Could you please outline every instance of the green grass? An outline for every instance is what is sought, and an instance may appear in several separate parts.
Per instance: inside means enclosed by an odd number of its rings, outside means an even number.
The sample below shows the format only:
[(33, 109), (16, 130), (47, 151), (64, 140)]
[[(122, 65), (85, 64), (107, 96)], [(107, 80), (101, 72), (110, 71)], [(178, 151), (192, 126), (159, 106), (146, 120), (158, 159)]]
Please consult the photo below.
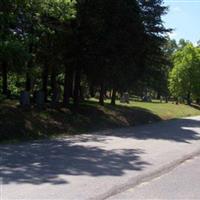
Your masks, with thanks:
[(132, 107), (137, 107), (147, 109), (153, 113), (153, 114), (157, 115), (162, 119), (164, 120), (169, 119), (185, 117), (190, 116), (200, 115), (200, 110), (187, 105), (181, 104), (177, 105), (172, 103), (173, 102), (165, 103), (161, 103), (155, 102), (151, 103), (139, 102), (131, 102), (130, 105), (127, 106)]
[[(153, 100), (153, 102), (148, 102), (150, 103), (138, 101), (130, 101), (130, 103), (128, 104), (120, 103), (118, 100), (116, 104), (122, 106), (127, 107), (133, 109), (145, 109), (157, 116), (163, 120), (165, 120), (177, 118), (193, 116), (200, 115), (200, 106), (189, 106), (184, 104), (180, 104), (176, 105), (175, 103), (171, 102), (166, 103), (162, 102), (162, 103), (158, 100)], [(95, 99), (91, 99), (91, 101), (96, 102), (98, 101)], [(109, 104), (109, 100), (106, 101), (106, 104)]]
[(171, 103), (161, 103), (157, 101), (150, 103), (139, 102), (135, 101), (128, 104), (122, 104), (117, 101), (117, 106), (111, 106), (107, 100), (104, 107), (98, 105), (97, 101), (94, 99), (81, 104), (79, 111), (76, 113), (69, 109), (63, 108), (59, 108), (55, 109), (48, 107), (44, 110), (40, 110), (33, 108), (25, 110), (17, 106), (16, 101), (4, 101), (0, 103), (0, 141), (14, 141), (43, 138), (60, 135), (68, 135), (84, 133), (90, 131), (104, 130), (107, 129), (123, 127), (135, 126), (135, 125), (152, 123), (157, 121), (178, 118), (187, 116), (200, 115), (200, 110), (186, 105), (176, 105)]

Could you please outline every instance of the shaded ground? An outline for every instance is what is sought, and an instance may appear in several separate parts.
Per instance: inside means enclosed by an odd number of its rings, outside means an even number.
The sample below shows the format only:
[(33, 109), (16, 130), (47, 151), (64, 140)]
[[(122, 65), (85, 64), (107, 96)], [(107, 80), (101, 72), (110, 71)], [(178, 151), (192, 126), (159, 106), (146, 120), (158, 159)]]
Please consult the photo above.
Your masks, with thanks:
[(82, 104), (79, 110), (76, 114), (72, 111), (68, 109), (64, 108), (60, 108), (56, 109), (48, 108), (45, 110), (40, 110), (32, 109), (27, 111), (20, 108), (11, 102), (9, 102), (1, 105), (0, 114), (0, 141), (7, 140), (17, 139), (22, 140), (44, 138), (53, 135), (68, 134), (74, 134), (83, 133), (89, 131), (104, 130), (106, 129), (133, 126), (138, 124), (151, 123), (155, 121), (159, 121), (160, 117), (155, 115), (146, 109), (140, 108), (129, 108), (124, 106), (118, 105), (115, 107), (109, 105), (102, 107), (93, 102)]
[(98, 176), (122, 176), (125, 170), (132, 170), (136, 171), (141, 170), (150, 163), (141, 160), (142, 154), (146, 154), (144, 150), (132, 148), (109, 150), (104, 149), (97, 145), (90, 145), (90, 143), (94, 143), (107, 145), (112, 136), (122, 139), (137, 140), (161, 140), (172, 141), (178, 143), (185, 143), (189, 144), (192, 141), (200, 139), (199, 133), (194, 131), (196, 128), (200, 128), (199, 120), (191, 119), (180, 119), (169, 122), (158, 123), (157, 126), (153, 125), (137, 127), (137, 129), (132, 128), (113, 130), (97, 133), (93, 135), (82, 135), (74, 137), (57, 139), (55, 140), (46, 140), (29, 143), (22, 143), (18, 145), (4, 145), (0, 146), (1, 157), (2, 159), (1, 165), (2, 169), (0, 173), (0, 177), (3, 177), (3, 183), (8, 184), (9, 182), (26, 183), (39, 184), (44, 183), (61, 184), (68, 183), (57, 176), (64, 174), (67, 175), (81, 176), (79, 175)]
[[(128, 129), (127, 128), (125, 134), (123, 130), (123, 129), (116, 132), (115, 130), (109, 131), (108, 135), (122, 137), (133, 137), (137, 139), (144, 140), (152, 139), (161, 140), (168, 140), (178, 142), (189, 143), (194, 140), (199, 140), (200, 138), (199, 133), (195, 132), (190, 129), (198, 129), (200, 128), (200, 124), (199, 120), (189, 119), (190, 118), (187, 118), (183, 119), (176, 119), (164, 122), (162, 122), (162, 126), (160, 127), (158, 123), (158, 129), (153, 129), (152, 131), (151, 126), (149, 126), (150, 128), (145, 130), (144, 129), (143, 127), (139, 128), (135, 132), (133, 128)], [(169, 122), (171, 122), (169, 128)], [(178, 126), (177, 124), (176, 122), (178, 122)]]
[(11, 152), (9, 148), (4, 147), (0, 148), (1, 153), (3, 156), (3, 161), (0, 165), (4, 168), (0, 171), (0, 175), (3, 179), (3, 184), (7, 184), (11, 182), (22, 183), (40, 184), (44, 183), (59, 184), (64, 184), (69, 182), (58, 177), (61, 175), (70, 175), (79, 176), (83, 175), (94, 176), (105, 176), (109, 175), (114, 176), (119, 176), (123, 175), (125, 170), (142, 170), (147, 163), (140, 160), (140, 156), (143, 152), (139, 150), (133, 149), (111, 151), (107, 151), (97, 147), (87, 147), (75, 145), (68, 141), (50, 141), (42, 143), (41, 142), (28, 145), (20, 145), (16, 147), (14, 152)]
[(184, 119), (172, 120), (144, 126), (140, 126), (132, 128), (127, 128), (79, 135), (74, 136), (62, 137), (55, 139), (20, 143), (16, 144), (5, 144), (0, 145), (1, 158), (0, 163), (0, 175), (3, 185), (3, 195), (4, 199), (78, 199), (81, 195), (82, 199), (98, 198), (102, 195), (107, 197), (110, 193), (115, 193), (125, 185), (130, 185), (142, 175), (146, 174), (167, 165), (171, 162), (178, 160), (186, 155), (200, 150), (200, 117), (193, 117)]
[(107, 104), (103, 107), (98, 105), (97, 102), (89, 101), (81, 105), (79, 111), (75, 114), (72, 109), (60, 108), (55, 109), (48, 107), (44, 110), (39, 110), (35, 109), (25, 110), (17, 106), (15, 101), (5, 101), (0, 103), (0, 142), (7, 141), (34, 139), (45, 138), (50, 136), (65, 135), (84, 133), (90, 131), (103, 130), (124, 127), (128, 127), (143, 124), (147, 124), (165, 119), (170, 119), (184, 116), (188, 116), (200, 114), (200, 110), (184, 105), (177, 106), (171, 103), (167, 104), (156, 102), (157, 103), (132, 102), (128, 105), (123, 105), (118, 103), (118, 105), (114, 106)]

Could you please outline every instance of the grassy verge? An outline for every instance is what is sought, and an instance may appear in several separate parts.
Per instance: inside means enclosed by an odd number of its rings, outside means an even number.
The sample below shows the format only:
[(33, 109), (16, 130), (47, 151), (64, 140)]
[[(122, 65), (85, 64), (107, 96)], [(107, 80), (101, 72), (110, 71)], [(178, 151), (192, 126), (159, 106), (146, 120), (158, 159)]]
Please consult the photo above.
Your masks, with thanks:
[(148, 110), (154, 114), (158, 116), (163, 120), (166, 120), (176, 118), (187, 117), (191, 116), (200, 115), (200, 107), (197, 106), (195, 109), (194, 107), (182, 104), (177, 105), (172, 103), (173, 102), (166, 103), (162, 103), (154, 101), (153, 103), (135, 102), (130, 102), (132, 103), (128, 106), (131, 107), (140, 107)]
[(95, 100), (91, 100), (86, 102), (80, 106), (80, 110), (75, 114), (70, 110), (65, 108), (56, 108), (58, 109), (47, 108), (43, 110), (32, 109), (28, 110), (24, 110), (18, 107), (15, 101), (5, 101), (0, 104), (0, 141), (13, 141), (44, 138), (57, 135), (63, 135), (78, 134), (90, 131), (104, 130), (106, 129), (124, 127), (150, 123), (157, 121), (182, 117), (187, 116), (200, 115), (200, 110), (184, 105), (177, 105), (170, 103), (166, 104), (157, 102), (150, 103), (136, 102), (132, 102), (129, 104), (120, 104), (118, 101), (116, 106), (111, 106), (106, 101), (105, 107), (99, 106)]

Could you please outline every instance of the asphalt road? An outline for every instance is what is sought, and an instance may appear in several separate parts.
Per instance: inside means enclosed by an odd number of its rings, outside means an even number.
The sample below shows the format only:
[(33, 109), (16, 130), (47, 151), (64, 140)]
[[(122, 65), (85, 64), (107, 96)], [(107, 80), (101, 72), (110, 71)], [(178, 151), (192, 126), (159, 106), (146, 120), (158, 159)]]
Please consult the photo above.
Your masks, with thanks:
[(115, 200), (132, 199), (130, 200), (137, 199), (135, 200), (142, 199), (185, 199), (189, 200), (194, 199), (200, 199), (200, 156), (195, 158), (187, 161), (177, 167), (168, 173), (165, 174), (159, 177), (148, 182), (143, 183), (139, 185), (124, 192), (109, 198), (109, 200)]
[(169, 121), (142, 126), (124, 129), (112, 130), (68, 137), (64, 137), (56, 139), (39, 141), (9, 145), (0, 145), (0, 200), (22, 199), (29, 200), (55, 200), (104, 199), (113, 196), (134, 186), (142, 182), (147, 178), (149, 179), (162, 172), (178, 165), (189, 157), (200, 153), (200, 117), (193, 117), (182, 119)]

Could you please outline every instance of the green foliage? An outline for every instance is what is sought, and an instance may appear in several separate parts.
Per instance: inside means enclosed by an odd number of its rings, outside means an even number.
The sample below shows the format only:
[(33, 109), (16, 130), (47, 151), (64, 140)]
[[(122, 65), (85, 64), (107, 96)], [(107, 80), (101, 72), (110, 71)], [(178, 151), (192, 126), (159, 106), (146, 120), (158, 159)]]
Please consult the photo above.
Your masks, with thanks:
[(186, 97), (191, 94), (197, 98), (200, 94), (199, 87), (200, 89), (200, 78), (199, 80), (200, 74), (200, 50), (198, 47), (194, 47), (192, 44), (188, 44), (174, 54), (173, 61), (174, 63), (174, 67), (170, 73), (169, 82), (169, 88), (172, 94), (176, 97)]
[(180, 39), (178, 43), (178, 48), (181, 49), (182, 49), (189, 44), (190, 44), (190, 41), (184, 39)]
[(52, 92), (56, 85), (64, 86), (65, 96), (70, 94), (75, 99), (81, 99), (81, 88), (88, 88), (89, 85), (102, 90), (101, 96), (108, 90), (112, 90), (120, 92), (131, 90), (138, 81), (145, 82), (145, 86), (149, 87), (159, 92), (166, 90), (166, 87), (161, 88), (156, 86), (162, 82), (162, 77), (167, 76), (166, 61), (166, 54), (164, 47), (166, 40), (166, 34), (169, 30), (165, 28), (162, 19), (162, 15), (166, 14), (168, 8), (163, 5), (163, 0), (152, 0), (150, 1), (138, 0), (51, 0), (2, 0), (0, 8), (0, 20), (1, 24), (0, 39), (0, 60), (3, 90), (5, 95), (8, 87), (16, 94), (18, 92), (10, 78), (17, 80), (17, 76), (24, 79), (25, 85), (25, 89), (32, 92), (36, 88), (45, 90), (47, 96), (50, 92), (46, 90), (50, 87)]
[(167, 41), (164, 47), (165, 49), (166, 55), (169, 59), (170, 61), (172, 56), (178, 49), (178, 45), (176, 41), (177, 40), (172, 39), (172, 40), (169, 38), (167, 38)]
[(8, 41), (4, 41), (0, 43), (0, 59), (2, 62), (6, 62), (8, 66), (12, 69), (12, 71), (22, 72), (24, 70), (23, 68), (25, 65), (30, 56), (26, 51), (23, 45), (20, 41), (11, 39), (6, 40)]
[(23, 76), (19, 76), (21, 75), (14, 73), (10, 73), (12, 74), (9, 74), (8, 82), (9, 86), (9, 89), (12, 93), (12, 95), (17, 97), (21, 94), (20, 93), (23, 89), (23, 85), (25, 81)]
[(76, 17), (75, 2), (76, 1), (70, 0), (44, 0), (43, 3), (43, 9), (42, 13), (45, 15), (50, 16), (56, 19), (58, 19), (63, 22), (65, 22), (72, 18), (74, 18)]

